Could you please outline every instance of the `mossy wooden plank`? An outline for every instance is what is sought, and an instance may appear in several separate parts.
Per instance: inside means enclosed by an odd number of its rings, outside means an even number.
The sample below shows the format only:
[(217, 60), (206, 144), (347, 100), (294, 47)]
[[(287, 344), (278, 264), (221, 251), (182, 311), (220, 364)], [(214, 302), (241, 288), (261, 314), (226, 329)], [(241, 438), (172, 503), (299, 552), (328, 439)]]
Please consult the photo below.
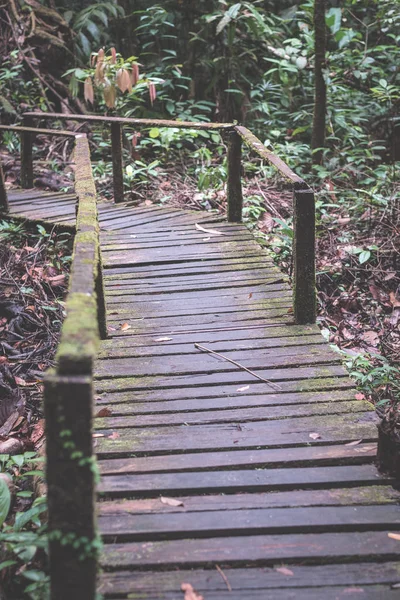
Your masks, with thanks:
[[(370, 443), (361, 443), (354, 446), (348, 446), (341, 444), (322, 446), (248, 450), (240, 450), (225, 452), (189, 453), (171, 456), (169, 455), (107, 459), (103, 459), (98, 462), (101, 474), (106, 475), (110, 474), (188, 472), (228, 468), (233, 469), (248, 468), (253, 469), (275, 467), (285, 467), (331, 466), (372, 463), (376, 455), (376, 444)], [(391, 498), (400, 498), (400, 493), (393, 491)], [(240, 506), (240, 497), (234, 501), (236, 506)], [(374, 503), (378, 503), (377, 498)], [(350, 500), (347, 494), (346, 498)]]
[[(376, 426), (371, 422), (373, 412), (369, 416), (369, 422), (365, 421), (363, 413), (354, 414), (317, 416), (266, 422), (260, 421), (243, 424), (238, 423), (183, 426), (156, 427), (145, 429), (101, 429), (97, 431), (104, 436), (97, 439), (96, 451), (100, 456), (116, 456), (129, 452), (133, 454), (168, 453), (195, 452), (240, 449), (269, 448), (308, 444), (320, 445), (334, 442), (349, 443), (361, 439), (367, 442), (374, 442), (377, 438)], [(314, 440), (309, 434), (316, 434), (320, 436)]]
[[(136, 357), (134, 361), (129, 358), (120, 358), (104, 359), (96, 363), (96, 377), (113, 377), (157, 375), (176, 374), (175, 375), (226, 372), (234, 372), (241, 369), (236, 365), (207, 353), (199, 351), (196, 355), (185, 355), (141, 357)], [(272, 351), (260, 350), (226, 351), (223, 355), (230, 359), (237, 361), (245, 367), (258, 373), (259, 369), (267, 369), (275, 367), (291, 367), (306, 365), (340, 364), (340, 358), (328, 348), (318, 346), (317, 348), (306, 348), (302, 347), (298, 353), (288, 351), (286, 354), (276, 354)], [(207, 321), (199, 318), (200, 322)], [(171, 321), (176, 322), (172, 319), (165, 319)]]
[(124, 414), (165, 414), (179, 412), (206, 411), (255, 407), (265, 407), (269, 412), (269, 407), (280, 407), (284, 410), (290, 411), (297, 406), (301, 407), (309, 405), (315, 406), (315, 411), (320, 403), (329, 405), (337, 402), (354, 401), (355, 397), (355, 390), (351, 389), (333, 389), (329, 391), (294, 393), (279, 393), (246, 395), (245, 393), (228, 396), (212, 396), (212, 392), (208, 394), (204, 393), (200, 395), (188, 393), (186, 398), (176, 399), (174, 395), (166, 390), (162, 400), (158, 399), (158, 395), (156, 391), (146, 396), (136, 392), (126, 392), (106, 393), (96, 397), (96, 403), (101, 407), (109, 404), (113, 415)]
[[(283, 589), (286, 594), (290, 589), (296, 594), (309, 593), (314, 588), (316, 593), (328, 591), (326, 586), (350, 586), (355, 589), (353, 597), (371, 597), (366, 595), (367, 590), (361, 592), (359, 588), (364, 585), (379, 584), (396, 585), (400, 578), (400, 562), (387, 562), (379, 563), (367, 562), (359, 562), (340, 564), (329, 564), (309, 566), (298, 564), (290, 565), (290, 574), (285, 574), (279, 571), (279, 566), (264, 568), (251, 567), (243, 568), (225, 568), (224, 573), (233, 591), (245, 594), (254, 590), (260, 593), (260, 598), (272, 598), (272, 594)], [(229, 595), (226, 582), (216, 567), (206, 570), (188, 569), (179, 569), (168, 571), (120, 571), (103, 573), (100, 577), (100, 590), (105, 594), (126, 594), (131, 592), (160, 595), (165, 592), (180, 593), (181, 583), (188, 581), (198, 593), (207, 595), (211, 591)], [(342, 597), (347, 598), (353, 593), (349, 590)], [(325, 592), (318, 600), (326, 597)]]
[(240, 566), (248, 565), (250, 561), (254, 564), (273, 565), (291, 562), (295, 564), (330, 562), (359, 562), (363, 560), (393, 561), (398, 559), (398, 541), (388, 537), (388, 530), (383, 532), (300, 534), (265, 536), (250, 536), (223, 538), (215, 538), (204, 540), (180, 540), (143, 543), (126, 543), (105, 545), (100, 563), (109, 569), (129, 567), (153, 568), (213, 566), (216, 564)]

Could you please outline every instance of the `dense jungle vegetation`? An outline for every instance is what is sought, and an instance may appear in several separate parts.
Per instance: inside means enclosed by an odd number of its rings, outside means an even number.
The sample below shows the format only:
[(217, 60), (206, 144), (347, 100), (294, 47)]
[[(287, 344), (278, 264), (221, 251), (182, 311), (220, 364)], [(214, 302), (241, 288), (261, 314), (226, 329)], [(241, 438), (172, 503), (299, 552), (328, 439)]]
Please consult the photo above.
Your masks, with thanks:
[[(315, 189), (317, 202), (319, 320), (324, 335), (343, 355), (348, 367), (360, 385), (360, 398), (373, 399), (379, 411), (392, 410), (400, 398), (398, 363), (400, 356), (399, 195), (400, 127), (400, 13), (398, 0), (308, 0), (296, 3), (292, 0), (260, 0), (237, 2), (230, 0), (169, 0), (154, 2), (147, 0), (110, 0), (102, 2), (83, 0), (9, 0), (0, 4), (0, 114), (2, 123), (19, 123), (26, 110), (71, 113), (93, 113), (131, 117), (243, 123)], [(137, 203), (186, 206), (198, 210), (225, 211), (226, 146), (219, 134), (193, 130), (165, 129), (153, 126), (136, 131), (126, 126), (124, 134), (124, 181), (127, 198)], [(245, 218), (262, 242), (268, 246), (282, 269), (291, 274), (291, 192), (270, 166), (244, 151)], [(10, 546), (16, 556), (1, 568), (19, 568), (19, 579), (25, 580), (26, 598), (41, 599), (47, 578), (33, 558), (46, 547), (40, 527), (43, 504), (38, 500), (27, 517), (20, 517), (21, 530), (32, 522), (40, 534), (28, 539), (32, 553), (26, 555), (22, 533)], [(35, 184), (52, 189), (66, 189), (71, 186), (70, 143), (37, 136), (36, 156), (40, 158)], [(110, 141), (106, 130), (69, 121), (67, 126), (89, 132), (95, 176), (99, 193), (110, 198), (112, 193)], [(319, 128), (321, 145), (316, 144), (313, 129), (316, 75), (314, 9), (319, 7), (325, 15), (322, 36), (326, 42), (320, 67), (326, 94), (325, 125)], [(19, 135), (7, 132), (1, 137), (0, 156), (8, 186), (19, 183)], [(5, 458), (8, 471), (21, 475), (29, 469), (32, 457), (23, 455), (19, 465)], [(22, 486), (19, 492), (20, 503), (31, 494)], [(2, 223), (0, 232), (10, 237), (10, 225)], [(31, 569), (25, 570), (21, 564), (31, 561)]]

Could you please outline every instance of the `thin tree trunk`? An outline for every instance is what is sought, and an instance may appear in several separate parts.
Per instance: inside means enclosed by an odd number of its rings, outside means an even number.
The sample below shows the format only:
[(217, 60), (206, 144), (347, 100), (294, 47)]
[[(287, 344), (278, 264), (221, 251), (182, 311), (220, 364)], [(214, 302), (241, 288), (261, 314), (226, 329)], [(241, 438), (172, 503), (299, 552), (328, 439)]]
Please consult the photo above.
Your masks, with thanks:
[[(314, 0), (314, 25), (315, 47), (315, 92), (313, 121), (312, 140), (311, 145), (313, 150), (323, 148), (325, 144), (326, 99), (326, 85), (323, 73), (325, 67), (326, 51), (326, 27), (325, 20), (326, 0)], [(322, 164), (323, 154), (322, 150), (317, 150), (313, 155), (313, 164)]]

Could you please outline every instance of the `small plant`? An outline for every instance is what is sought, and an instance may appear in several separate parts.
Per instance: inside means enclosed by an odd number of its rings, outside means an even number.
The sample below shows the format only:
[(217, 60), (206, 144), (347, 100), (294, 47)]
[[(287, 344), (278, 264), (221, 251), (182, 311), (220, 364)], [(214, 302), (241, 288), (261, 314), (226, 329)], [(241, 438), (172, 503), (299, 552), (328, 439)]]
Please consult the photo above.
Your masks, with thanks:
[(26, 230), (23, 224), (18, 222), (14, 220), (4, 220), (0, 222), (0, 240), (10, 242), (12, 243), (13, 241), (16, 243), (21, 241), (26, 235)]

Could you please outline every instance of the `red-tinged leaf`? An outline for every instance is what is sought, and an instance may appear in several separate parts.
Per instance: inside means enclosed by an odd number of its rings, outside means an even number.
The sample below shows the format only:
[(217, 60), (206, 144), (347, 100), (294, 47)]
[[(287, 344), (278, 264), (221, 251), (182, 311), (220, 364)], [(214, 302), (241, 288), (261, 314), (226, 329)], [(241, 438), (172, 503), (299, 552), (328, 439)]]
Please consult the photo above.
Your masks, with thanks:
[(359, 392), (357, 392), (354, 397), (355, 397), (355, 399), (360, 401), (365, 400), (365, 395), (363, 393)]
[(161, 496), (160, 499), (161, 502), (166, 505), (173, 507), (183, 507), (184, 505), (184, 503), (182, 501), (174, 499), (174, 498), (165, 497)]
[(116, 64), (116, 51), (115, 47), (111, 47), (111, 64)]
[(131, 76), (131, 81), (133, 86), (137, 86), (136, 85), (139, 79), (139, 65), (136, 63), (132, 65)]
[(91, 77), (89, 77), (85, 80), (84, 85), (84, 97), (86, 101), (92, 103), (90, 104), (94, 104), (94, 91), (92, 82)]
[(40, 441), (40, 439), (44, 436), (45, 428), (44, 430), (45, 424), (45, 423), (44, 419), (39, 420), (34, 426), (31, 436), (31, 441), (35, 444)]
[(253, 295), (252, 291), (250, 294), (249, 292), (248, 299), (251, 299)]
[(16, 384), (22, 387), (26, 387), (28, 385), (26, 381), (16, 376), (14, 378)]
[(7, 362), (7, 357), (5, 356), (0, 356), (0, 364), (3, 364)]
[(314, 432), (309, 434), (309, 437), (314, 440), (321, 439), (321, 435), (318, 433), (314, 433)]
[(276, 568), (275, 571), (283, 575), (288, 576), (293, 576), (294, 574), (294, 572), (288, 568), (286, 567), (278, 567), (280, 568)]
[(108, 86), (103, 89), (103, 94), (106, 105), (109, 108), (113, 108), (115, 107), (116, 97), (116, 90), (115, 86)]
[(98, 52), (97, 59), (97, 63), (99, 64), (103, 63), (105, 54), (104, 51), (104, 49), (100, 49)]
[(204, 597), (199, 594), (194, 590), (192, 585), (187, 583), (182, 583), (181, 585), (181, 589), (184, 593), (184, 600), (204, 600)]
[(121, 435), (117, 432), (113, 432), (112, 434), (108, 436), (108, 439), (114, 440), (119, 438), (120, 436)]
[(353, 441), (349, 443), (345, 444), (345, 446), (355, 446), (360, 444), (363, 440), (362, 439), (358, 439), (360, 440)]
[(99, 410), (95, 416), (98, 417), (107, 417), (112, 415), (112, 410), (106, 407), (104, 407)]
[(126, 322), (122, 324), (120, 328), (121, 331), (125, 331), (131, 329), (131, 325), (127, 324), (129, 323), (126, 323)]
[(148, 87), (149, 85), (149, 91), (150, 101), (153, 106), (153, 104), (156, 98), (156, 90), (155, 85), (153, 82), (149, 82)]
[(124, 92), (126, 91), (131, 92), (132, 90), (132, 84), (130, 76), (127, 70), (123, 69), (123, 71), (121, 79), (122, 90), (120, 91)]
[(141, 136), (140, 132), (135, 132), (132, 137), (132, 141), (131, 141), (133, 149), (134, 148), (137, 146), (138, 142), (138, 141)]

